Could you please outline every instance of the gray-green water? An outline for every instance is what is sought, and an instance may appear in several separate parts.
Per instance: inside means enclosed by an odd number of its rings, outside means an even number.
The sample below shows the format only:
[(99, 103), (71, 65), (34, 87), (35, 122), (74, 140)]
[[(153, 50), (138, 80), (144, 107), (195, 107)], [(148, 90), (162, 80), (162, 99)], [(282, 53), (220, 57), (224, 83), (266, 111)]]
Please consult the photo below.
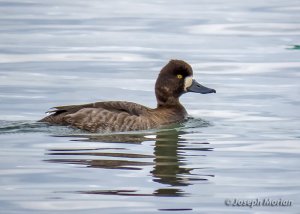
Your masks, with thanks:
[[(299, 165), (300, 143), (299, 119), (300, 89), (299, 79), (300, 61), (300, 2), (295, 0), (241, 1), (200, 0), (174, 1), (81, 1), (77, 0), (37, 1), (0, 1), (0, 205), (2, 214), (29, 213), (215, 213), (300, 213), (300, 176)], [(92, 135), (73, 129), (36, 123), (48, 108), (59, 105), (86, 103), (102, 100), (128, 100), (155, 108), (154, 85), (159, 70), (172, 58), (183, 59), (193, 65), (195, 78), (205, 85), (216, 89), (218, 93), (209, 95), (185, 94), (181, 100), (191, 117), (189, 121), (169, 129), (107, 135)], [(282, 207), (258, 206), (254, 207), (226, 206), (223, 201), (236, 198), (253, 200), (258, 199), (285, 200), (292, 201), (292, 206)]]

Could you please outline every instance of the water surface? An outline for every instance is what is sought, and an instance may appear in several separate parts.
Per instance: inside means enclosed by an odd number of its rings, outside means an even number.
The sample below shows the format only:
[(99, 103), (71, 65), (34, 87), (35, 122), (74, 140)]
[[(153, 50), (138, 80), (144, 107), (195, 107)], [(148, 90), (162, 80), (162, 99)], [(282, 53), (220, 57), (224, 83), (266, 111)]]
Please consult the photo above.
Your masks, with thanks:
[[(6, 214), (17, 213), (189, 213), (298, 213), (300, 209), (299, 153), (300, 145), (299, 116), (300, 92), (299, 78), (300, 60), (300, 4), (297, 0), (277, 1), (201, 1), (120, 1), (28, 1), (17, 0), (13, 1), (0, 1), (0, 158), (0, 211)], [(166, 129), (117, 134), (90, 134), (74, 129), (36, 123), (51, 106), (86, 103), (104, 100), (125, 100), (139, 103), (155, 108), (154, 84), (159, 71), (172, 58), (185, 60), (193, 66), (195, 78), (203, 84), (216, 89), (218, 93), (209, 95), (187, 94), (180, 98), (191, 117), (189, 121)], [(225, 206), (224, 200), (235, 199), (281, 199), (293, 201), (291, 207), (241, 207)]]

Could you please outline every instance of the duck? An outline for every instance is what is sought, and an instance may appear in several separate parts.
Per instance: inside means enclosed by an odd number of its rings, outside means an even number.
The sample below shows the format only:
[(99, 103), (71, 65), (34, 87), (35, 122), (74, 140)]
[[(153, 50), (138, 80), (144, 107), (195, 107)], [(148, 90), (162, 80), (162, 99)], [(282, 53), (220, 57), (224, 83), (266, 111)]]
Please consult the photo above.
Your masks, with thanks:
[(69, 126), (75, 128), (95, 133), (119, 132), (136, 131), (161, 128), (170, 125), (180, 123), (185, 121), (188, 115), (186, 110), (179, 100), (182, 95), (191, 92), (203, 94), (216, 93), (215, 89), (206, 87), (197, 82), (193, 77), (193, 69), (188, 63), (182, 60), (172, 59), (162, 68), (157, 78), (155, 85), (155, 92), (157, 103), (157, 108), (150, 108), (143, 105), (127, 101), (110, 101), (96, 102), (87, 104), (77, 105), (58, 106), (50, 109), (47, 116), (37, 122), (42, 122), (55, 125)]

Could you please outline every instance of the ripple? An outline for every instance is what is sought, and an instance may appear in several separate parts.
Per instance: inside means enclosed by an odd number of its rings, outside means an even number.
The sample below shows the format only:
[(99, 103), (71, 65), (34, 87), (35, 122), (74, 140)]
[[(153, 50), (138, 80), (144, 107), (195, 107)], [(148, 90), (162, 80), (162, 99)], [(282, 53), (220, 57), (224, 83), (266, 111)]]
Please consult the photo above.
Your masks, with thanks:
[(10, 121), (0, 120), (0, 134), (19, 133), (38, 132), (46, 132), (47, 130), (48, 125), (39, 123), (32, 121)]
[[(28, 201), (24, 200), (19, 202), (14, 202), (19, 206), (20, 206), (24, 209), (36, 210), (59, 211), (78, 210), (97, 209), (112, 208), (116, 208), (116, 201), (114, 200), (108, 201), (110, 200), (105, 200), (105, 202), (99, 202), (99, 200), (67, 200), (59, 201), (55, 200), (33, 201)], [(150, 203), (142, 202), (119, 201), (117, 206), (124, 208), (141, 207), (148, 207)]]
[(103, 140), (109, 142), (139, 142), (151, 139), (151, 133), (158, 131), (166, 131), (176, 129), (185, 129), (207, 127), (213, 125), (208, 121), (198, 118), (189, 117), (186, 121), (180, 124), (176, 124), (172, 125), (159, 129), (147, 130), (135, 131), (119, 133), (90, 133), (86, 131), (66, 126), (53, 125), (34, 121), (26, 120), (9, 121), (7, 120), (0, 120), (0, 134), (25, 133), (36, 133), (34, 132), (48, 133), (51, 135), (59, 137), (73, 137), (88, 138), (88, 141), (101, 141)]
[(199, 34), (204, 35), (202, 34), (215, 35), (234, 35), (255, 36), (270, 36), (291, 35), (295, 36), (300, 34), (300, 24), (296, 23), (250, 23), (244, 24), (232, 23), (230, 24), (222, 24), (196, 25), (187, 27), (188, 32), (192, 34)]

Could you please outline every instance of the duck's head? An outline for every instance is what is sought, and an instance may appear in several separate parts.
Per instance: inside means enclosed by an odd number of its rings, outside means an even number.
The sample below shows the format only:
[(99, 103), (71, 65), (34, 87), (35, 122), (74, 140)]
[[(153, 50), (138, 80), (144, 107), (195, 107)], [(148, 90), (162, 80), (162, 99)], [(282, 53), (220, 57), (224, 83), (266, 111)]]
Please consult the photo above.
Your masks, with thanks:
[(193, 71), (191, 66), (187, 63), (181, 60), (171, 60), (168, 64), (164, 66), (160, 72), (155, 85), (155, 90), (158, 106), (171, 105), (177, 104), (179, 102), (178, 100), (181, 95), (188, 92), (192, 92), (204, 94), (211, 93), (216, 93), (216, 90), (206, 87), (200, 84), (195, 80), (193, 78)]

